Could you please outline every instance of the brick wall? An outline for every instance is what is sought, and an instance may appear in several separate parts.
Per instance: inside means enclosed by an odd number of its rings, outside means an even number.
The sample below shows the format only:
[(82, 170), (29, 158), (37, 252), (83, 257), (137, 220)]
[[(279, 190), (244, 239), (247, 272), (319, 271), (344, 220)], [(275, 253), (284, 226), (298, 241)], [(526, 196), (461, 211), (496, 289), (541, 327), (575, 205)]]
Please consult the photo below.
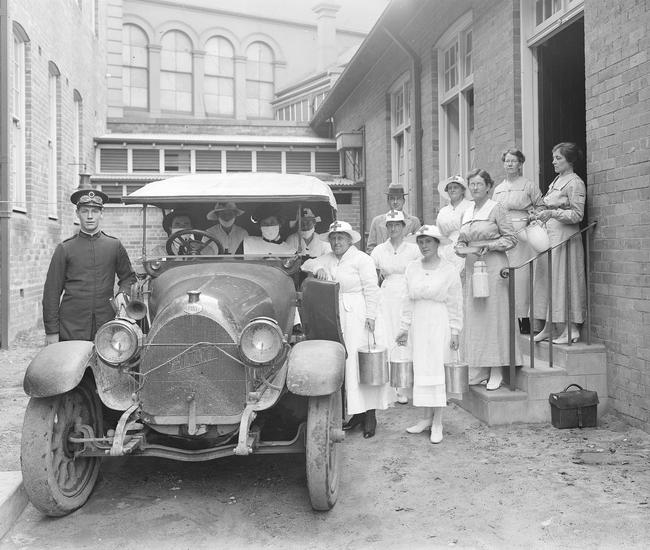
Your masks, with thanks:
[[(9, 18), (22, 27), (30, 40), (26, 43), (27, 101), (26, 124), (26, 174), (27, 212), (13, 212), (10, 222), (11, 229), (10, 248), (10, 341), (20, 331), (41, 323), (41, 295), (45, 276), (52, 253), (57, 243), (75, 232), (73, 224), (73, 207), (69, 201), (69, 195), (78, 185), (82, 167), (74, 165), (74, 90), (78, 91), (82, 100), (82, 162), (87, 163), (87, 170), (92, 170), (94, 158), (93, 136), (105, 132), (105, 61), (101, 31), (104, 14), (101, 1), (98, 16), (100, 37), (96, 36), (88, 12), (81, 11), (76, 2), (41, 0), (26, 2), (14, 0), (9, 2)], [(57, 100), (58, 108), (57, 161), (58, 167), (57, 216), (48, 216), (48, 153), (49, 123), (48, 81), (51, 62), (59, 69)]]
[(514, 12), (518, 15), (519, 0), (501, 0), (488, 2), (475, 2), (473, 14), (474, 23), (473, 32), (474, 46), (473, 50), (475, 119), (476, 166), (488, 170), (496, 184), (503, 179), (503, 169), (501, 159), (502, 151), (513, 145), (522, 146), (516, 140), (521, 134), (520, 126), (515, 125), (516, 111), (520, 120), (521, 104), (515, 100), (515, 93), (520, 87), (515, 85), (515, 80), (519, 82), (519, 74), (516, 69), (513, 51), (519, 52), (519, 28), (514, 26), (515, 21)]
[(650, 431), (650, 233), (648, 229), (648, 213), (650, 209), (650, 94), (648, 86), (650, 39), (650, 5), (643, 0), (595, 0), (586, 3), (585, 14), (586, 89), (588, 204), (591, 219), (599, 221), (593, 239), (591, 266), (591, 289), (593, 297), (593, 328), (595, 335), (606, 344), (609, 394), (616, 409), (635, 425)]
[[(501, 154), (504, 149), (516, 143), (521, 137), (521, 104), (515, 100), (521, 96), (518, 81), (519, 53), (518, 0), (467, 1), (445, 1), (426, 6), (400, 34), (421, 62), (422, 156), (422, 171), (423, 183), (422, 196), (423, 222), (434, 222), (441, 202), (437, 192), (439, 168), (438, 73), (436, 42), (446, 29), (469, 9), (473, 9), (475, 119), (476, 165), (486, 168), (498, 182), (502, 177)], [(365, 134), (366, 176), (366, 222), (386, 210), (385, 188), (391, 177), (389, 91), (392, 84), (410, 68), (409, 58), (396, 46), (392, 46), (380, 59), (335, 114), (336, 133), (364, 128)], [(411, 204), (406, 208), (413, 213), (417, 213), (417, 204)], [(510, 46), (504, 48), (504, 36)]]

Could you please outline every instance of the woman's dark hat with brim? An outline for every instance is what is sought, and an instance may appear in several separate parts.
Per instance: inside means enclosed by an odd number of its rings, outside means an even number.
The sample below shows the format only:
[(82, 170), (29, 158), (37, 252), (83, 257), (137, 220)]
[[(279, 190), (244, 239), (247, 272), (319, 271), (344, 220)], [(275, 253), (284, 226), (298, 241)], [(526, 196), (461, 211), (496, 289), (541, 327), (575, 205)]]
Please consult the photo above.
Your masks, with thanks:
[(70, 199), (72, 203), (78, 207), (83, 206), (93, 206), (101, 208), (107, 203), (109, 199), (107, 195), (101, 191), (94, 189), (79, 189), (71, 194)]

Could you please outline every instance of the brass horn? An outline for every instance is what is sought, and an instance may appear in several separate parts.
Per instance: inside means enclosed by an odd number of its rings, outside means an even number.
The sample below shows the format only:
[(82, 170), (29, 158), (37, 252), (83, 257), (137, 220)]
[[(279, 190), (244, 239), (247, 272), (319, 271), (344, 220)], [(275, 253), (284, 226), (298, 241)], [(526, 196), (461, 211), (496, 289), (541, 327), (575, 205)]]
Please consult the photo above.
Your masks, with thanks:
[(131, 295), (128, 300), (125, 310), (126, 315), (135, 321), (143, 319), (147, 314), (147, 306), (143, 299), (142, 288), (137, 283), (132, 286)]

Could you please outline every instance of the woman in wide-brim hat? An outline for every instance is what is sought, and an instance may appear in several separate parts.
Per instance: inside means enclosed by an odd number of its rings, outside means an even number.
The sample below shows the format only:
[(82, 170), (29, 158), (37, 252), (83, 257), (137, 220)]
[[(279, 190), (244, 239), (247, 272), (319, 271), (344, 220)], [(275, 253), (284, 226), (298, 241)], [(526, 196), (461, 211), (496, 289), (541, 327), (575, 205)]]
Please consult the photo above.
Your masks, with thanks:
[(442, 234), (451, 240), (450, 244), (442, 245), (439, 250), (439, 254), (448, 261), (455, 265), (460, 274), (464, 268), (465, 262), (463, 258), (459, 258), (455, 253), (453, 246), (457, 241), (461, 225), (461, 220), (464, 213), (472, 204), (471, 195), (466, 182), (461, 176), (457, 175), (440, 181), (438, 185), (438, 192), (440, 196), (444, 201), (448, 201), (447, 205), (440, 209), (436, 221), (436, 225)]
[(395, 341), (400, 345), (411, 344), (414, 376), (413, 405), (424, 408), (424, 418), (406, 430), (410, 433), (419, 433), (431, 429), (430, 442), (439, 443), (443, 440), (442, 415), (447, 402), (445, 382), (444, 363), (451, 360), (450, 354), (459, 350), (459, 335), (462, 328), (462, 287), (459, 273), (453, 265), (438, 255), (439, 246), (450, 242), (435, 225), (425, 225), (408, 238), (416, 241), (422, 258), (412, 262), (407, 266), (405, 274), (406, 289), (401, 310), (400, 328)]
[(329, 280), (338, 282), (340, 286), (339, 297), (339, 307), (340, 323), (347, 351), (345, 374), (346, 410), (352, 417), (343, 427), (347, 430), (362, 425), (365, 438), (373, 437), (376, 429), (375, 409), (385, 409), (395, 400), (395, 393), (389, 385), (375, 386), (358, 384), (358, 357), (357, 350), (372, 340), (377, 312), (378, 288), (375, 264), (369, 256), (352, 245), (360, 241), (360, 234), (344, 221), (335, 221), (329, 227), (329, 231), (320, 238), (329, 240), (332, 251), (319, 257), (304, 263), (302, 269), (313, 274), (321, 280)]

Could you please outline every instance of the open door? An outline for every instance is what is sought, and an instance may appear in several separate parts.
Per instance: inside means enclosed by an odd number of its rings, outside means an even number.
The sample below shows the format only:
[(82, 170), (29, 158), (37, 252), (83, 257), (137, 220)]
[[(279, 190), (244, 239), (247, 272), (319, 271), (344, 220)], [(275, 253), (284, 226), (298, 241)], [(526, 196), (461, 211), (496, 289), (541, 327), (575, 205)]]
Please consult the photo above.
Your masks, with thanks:
[[(539, 153), (540, 164), (539, 185), (543, 194), (556, 176), (552, 164), (551, 151), (553, 146), (560, 142), (575, 142), (586, 153), (586, 119), (585, 86), (584, 20), (582, 18), (551, 37), (538, 47), (539, 121), (540, 126)], [(574, 167), (577, 174), (586, 182), (586, 162), (580, 162)]]

